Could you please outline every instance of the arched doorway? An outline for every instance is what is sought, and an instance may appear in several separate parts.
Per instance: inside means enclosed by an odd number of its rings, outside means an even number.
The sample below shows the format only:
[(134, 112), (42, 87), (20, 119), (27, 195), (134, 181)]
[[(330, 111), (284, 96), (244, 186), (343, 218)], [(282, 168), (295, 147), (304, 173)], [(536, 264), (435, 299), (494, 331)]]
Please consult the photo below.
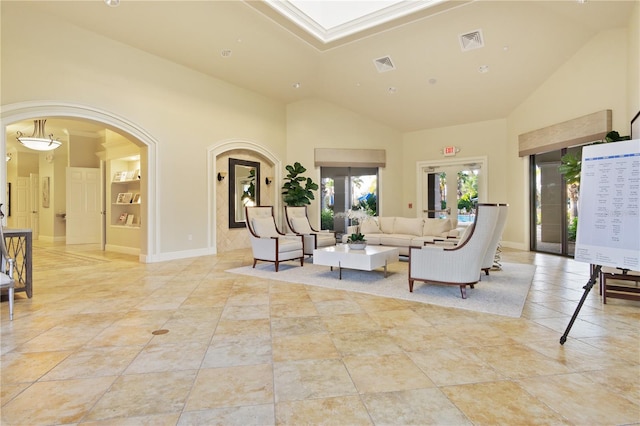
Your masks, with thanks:
[[(10, 104), (3, 107), (1, 117), (1, 143), (0, 153), (6, 155), (6, 141), (7, 127), (13, 123), (20, 121), (46, 117), (69, 118), (84, 120), (88, 120), (105, 125), (106, 128), (110, 128), (127, 135), (140, 144), (145, 173), (143, 177), (147, 186), (147, 194), (145, 208), (146, 219), (143, 228), (141, 228), (140, 261), (146, 263), (153, 262), (159, 251), (156, 237), (157, 233), (156, 194), (156, 151), (157, 141), (149, 134), (141, 128), (122, 117), (88, 106), (47, 101)], [(0, 185), (7, 188), (7, 172), (6, 165), (3, 161), (0, 171)], [(3, 190), (0, 198), (1, 202), (6, 205), (6, 194)]]

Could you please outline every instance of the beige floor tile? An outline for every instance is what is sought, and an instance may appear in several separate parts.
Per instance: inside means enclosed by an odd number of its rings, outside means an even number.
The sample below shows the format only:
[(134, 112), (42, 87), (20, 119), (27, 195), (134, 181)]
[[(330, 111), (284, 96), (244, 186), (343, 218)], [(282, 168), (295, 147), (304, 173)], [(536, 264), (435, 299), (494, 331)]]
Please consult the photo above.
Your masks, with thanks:
[(116, 347), (85, 348), (75, 352), (65, 359), (43, 376), (42, 380), (63, 380), (105, 376), (116, 376), (122, 374), (129, 365), (141, 351), (141, 347), (137, 346), (122, 346)]
[(44, 352), (24, 353), (12, 352), (2, 356), (1, 369), (1, 385), (13, 384), (27, 382), (33, 382), (37, 380), (72, 354), (72, 351), (57, 351), (55, 352)]
[(401, 348), (396, 344), (392, 338), (382, 331), (372, 331), (374, 332), (344, 333), (335, 333), (331, 335), (333, 341), (337, 349), (343, 356), (358, 355), (362, 356), (371, 355), (382, 355), (402, 352)]
[(207, 350), (202, 363), (201, 368), (227, 367), (243, 365), (254, 365), (271, 363), (272, 359), (272, 343), (270, 337), (254, 336), (214, 336)]
[(405, 390), (434, 387), (434, 383), (419, 369), (407, 355), (402, 354), (394, 354), (378, 356), (349, 356), (344, 358), (344, 362), (360, 394), (366, 393), (391, 392)]
[(124, 374), (135, 374), (170, 371), (196, 370), (200, 367), (207, 348), (206, 344), (200, 343), (182, 342), (184, 343), (164, 344), (148, 345), (141, 350), (125, 371)]
[[(231, 274), (225, 271), (254, 262), (250, 250), (240, 250), (214, 255), (141, 265), (136, 256), (39, 241), (34, 241), (34, 298), (17, 295), (16, 320), (8, 322), (5, 299), (1, 302), (0, 343), (2, 424), (33, 425), (47, 424), (118, 425), (193, 425), (352, 424), (403, 425), (628, 424), (640, 417), (640, 303), (613, 299), (604, 306), (597, 291), (591, 291), (565, 345), (558, 344), (588, 280), (588, 267), (570, 259), (502, 248), (504, 261), (537, 264), (534, 281), (521, 318), (511, 318), (344, 291)], [(407, 265), (399, 262), (389, 267), (393, 273)], [(153, 330), (168, 330), (167, 334), (153, 335)]]
[(220, 319), (224, 320), (245, 320), (270, 319), (269, 304), (264, 305), (255, 305), (228, 306), (223, 309)]
[(518, 382), (525, 390), (550, 407), (572, 423), (577, 425), (588, 424), (631, 424), (640, 422), (640, 405), (613, 392), (605, 386), (595, 383), (586, 376), (579, 373), (524, 379)]
[(640, 365), (616, 366), (612, 368), (609, 364), (606, 369), (584, 372), (581, 374), (586, 378), (607, 388), (612, 392), (625, 398), (639, 406), (640, 406), (640, 383), (637, 381), (640, 376)]
[(361, 400), (356, 396), (344, 396), (340, 397), (316, 399), (310, 399), (299, 401), (290, 401), (278, 403), (276, 407), (276, 421), (278, 425), (334, 425), (338, 424), (355, 426), (360, 425), (368, 425), (372, 424), (370, 417)]
[(399, 326), (391, 329), (386, 329), (385, 332), (399, 347), (408, 352), (413, 352), (458, 347), (458, 342), (448, 334), (444, 334), (437, 328), (431, 326), (423, 327), (409, 326), (405, 327)]
[(270, 323), (269, 319), (256, 319), (254, 320), (220, 320), (215, 330), (214, 335), (219, 336), (225, 335), (226, 336), (234, 335), (243, 336), (270, 336)]
[(343, 333), (365, 331), (371, 331), (378, 330), (378, 326), (368, 314), (364, 313), (360, 314), (349, 314), (330, 316), (323, 316), (321, 319), (327, 330), (328, 331), (334, 333)]
[(572, 424), (544, 403), (513, 382), (506, 381), (442, 387), (441, 389), (451, 402), (475, 425), (516, 425), (539, 424), (567, 425)]
[(266, 426), (275, 425), (274, 412), (274, 408), (273, 404), (260, 405), (220, 408), (195, 411), (185, 411), (176, 424), (179, 426), (210, 425), (231, 426), (229, 425), (248, 426)]
[(460, 426), (472, 424), (466, 416), (437, 388), (428, 388), (393, 392), (375, 393), (362, 395), (362, 399), (374, 423), (378, 425), (453, 425)]
[(187, 397), (193, 385), (198, 370), (124, 375), (118, 378), (108, 390), (91, 409), (85, 419), (90, 421), (105, 420), (116, 418), (146, 416), (156, 414), (166, 414), (180, 412), (183, 408)]
[(505, 379), (505, 377), (476, 355), (472, 351), (465, 349), (449, 348), (451, 349), (442, 349), (420, 352), (411, 352), (407, 354), (417, 366), (438, 386), (443, 386), (491, 381), (496, 381)]
[(102, 421), (96, 421), (80, 422), (79, 425), (84, 426), (172, 426), (176, 425), (180, 417), (180, 413), (168, 413), (166, 414), (162, 414), (143, 416), (127, 417), (116, 419), (110, 419)]
[(340, 356), (329, 334), (325, 333), (316, 333), (314, 334), (283, 336), (274, 336), (273, 341), (273, 362), (300, 360), (309, 359), (316, 359), (339, 358)]
[(260, 405), (273, 403), (273, 370), (270, 364), (239, 366), (220, 368), (208, 368), (200, 370), (185, 407), (185, 411), (192, 411), (225, 407), (248, 406)]
[(274, 318), (297, 317), (303, 317), (318, 316), (319, 314), (315, 304), (309, 300), (290, 304), (271, 304), (271, 317)]
[(323, 360), (309, 360), (282, 362), (274, 363), (274, 374), (276, 403), (287, 401), (355, 395), (357, 391), (342, 361), (338, 359), (325, 359)]
[(538, 376), (542, 370), (547, 374), (562, 374), (571, 371), (567, 366), (555, 359), (547, 357), (542, 354), (523, 345), (510, 345), (508, 346), (490, 346), (479, 348), (473, 348), (472, 352), (497, 372), (511, 379)]
[(271, 324), (272, 336), (278, 336), (302, 334), (309, 334), (325, 332), (327, 331), (320, 317), (294, 317), (290, 318), (287, 317), (283, 318), (273, 318)]
[(57, 381), (46, 381), (34, 383), (2, 408), (2, 425), (33, 425), (56, 424), (72, 424), (80, 421), (109, 388), (117, 377), (110, 376), (94, 378)]
[(314, 302), (318, 313), (322, 316), (336, 315), (364, 313), (364, 312), (360, 305), (356, 302), (352, 300), (333, 300)]

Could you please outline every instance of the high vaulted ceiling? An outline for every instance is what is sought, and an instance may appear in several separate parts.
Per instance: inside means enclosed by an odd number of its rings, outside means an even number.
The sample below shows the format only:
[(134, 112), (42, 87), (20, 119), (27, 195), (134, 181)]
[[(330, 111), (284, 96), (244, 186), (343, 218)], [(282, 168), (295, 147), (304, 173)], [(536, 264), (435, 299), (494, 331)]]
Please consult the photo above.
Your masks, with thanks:
[[(323, 42), (286, 18), (264, 1), (143, 1), (121, 0), (118, 7), (109, 7), (102, 1), (74, 1), (14, 2), (3, 0), (1, 6), (40, 12), (209, 75), (287, 103), (313, 98), (319, 98), (356, 112), (403, 132), (460, 124), (505, 117), (599, 31), (627, 26), (633, 1), (470, 1), (443, 1), (386, 23), (379, 15), (376, 25)], [(463, 51), (459, 36), (480, 30), (483, 47)], [(379, 72), (374, 60), (389, 57), (386, 65), (393, 64), (394, 70)]]

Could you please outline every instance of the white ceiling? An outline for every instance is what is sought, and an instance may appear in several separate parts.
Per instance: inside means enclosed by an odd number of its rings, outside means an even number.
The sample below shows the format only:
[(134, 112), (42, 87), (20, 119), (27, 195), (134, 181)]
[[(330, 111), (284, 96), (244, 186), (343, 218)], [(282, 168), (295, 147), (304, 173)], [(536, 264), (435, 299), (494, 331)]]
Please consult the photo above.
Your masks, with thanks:
[[(201, 72), (287, 103), (313, 98), (325, 100), (361, 114), (403, 132), (495, 119), (504, 118), (600, 30), (627, 26), (633, 1), (590, 1), (583, 4), (573, 1), (446, 1), (339, 38), (324, 43), (284, 17), (264, 1), (121, 1), (118, 7), (110, 8), (101, 1), (71, 2), (67, 1), (17, 2), (2, 0), (2, 13), (11, 8), (24, 8), (31, 13), (42, 13)], [(459, 35), (481, 29), (485, 44), (483, 48), (462, 52)], [(393, 71), (378, 73), (373, 60), (388, 55), (396, 67)], [(480, 67), (487, 67), (489, 72), (479, 73)], [(56, 128), (55, 120), (47, 124)]]

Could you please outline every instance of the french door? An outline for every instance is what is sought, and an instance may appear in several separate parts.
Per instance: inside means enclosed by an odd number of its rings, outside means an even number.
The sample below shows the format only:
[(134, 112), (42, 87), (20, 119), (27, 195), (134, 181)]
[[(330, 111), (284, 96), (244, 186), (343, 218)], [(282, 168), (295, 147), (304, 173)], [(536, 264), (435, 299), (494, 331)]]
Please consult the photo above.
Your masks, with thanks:
[(530, 156), (530, 180), (531, 184), (530, 215), (531, 219), (530, 228), (530, 250), (535, 251), (570, 256), (574, 256), (578, 216), (579, 184), (568, 184), (559, 170), (562, 156), (569, 153), (581, 158), (582, 147), (572, 147)]
[(378, 209), (378, 168), (372, 167), (368, 168), (356, 167), (321, 167), (321, 229), (333, 230), (339, 233), (344, 233), (348, 224), (346, 218), (336, 214), (345, 212), (350, 209), (365, 209), (372, 215), (377, 215)]
[(483, 166), (484, 161), (443, 162), (421, 165), (422, 176), (419, 190), (421, 199), (419, 206), (421, 216), (425, 218), (443, 218), (452, 216), (458, 219), (458, 223), (463, 226), (475, 220), (475, 213), (478, 202), (486, 198), (486, 178)]

